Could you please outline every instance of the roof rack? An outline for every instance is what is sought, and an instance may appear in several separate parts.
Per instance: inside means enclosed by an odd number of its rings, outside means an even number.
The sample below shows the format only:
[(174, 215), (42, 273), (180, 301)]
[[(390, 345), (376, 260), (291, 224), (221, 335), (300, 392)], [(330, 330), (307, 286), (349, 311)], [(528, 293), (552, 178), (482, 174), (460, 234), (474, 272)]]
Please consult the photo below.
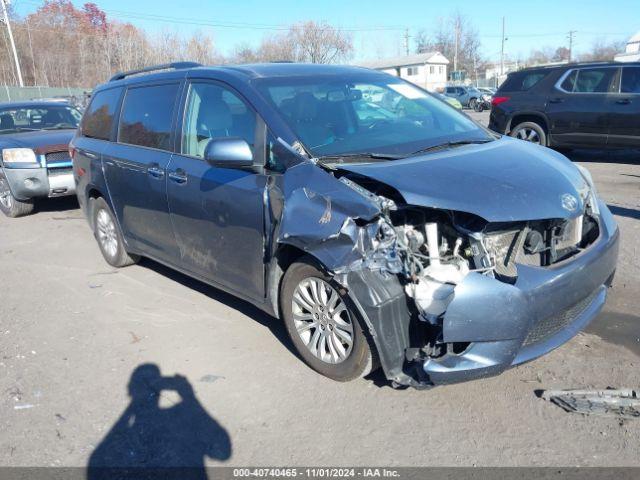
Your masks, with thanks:
[(164, 64), (142, 68), (143, 69), (132, 70), (124, 72), (119, 72), (112, 76), (109, 80), (110, 82), (123, 79), (129, 76), (156, 71), (171, 69), (177, 70), (182, 69), (192, 68), (202, 66), (200, 63), (194, 62), (171, 62), (173, 63)]

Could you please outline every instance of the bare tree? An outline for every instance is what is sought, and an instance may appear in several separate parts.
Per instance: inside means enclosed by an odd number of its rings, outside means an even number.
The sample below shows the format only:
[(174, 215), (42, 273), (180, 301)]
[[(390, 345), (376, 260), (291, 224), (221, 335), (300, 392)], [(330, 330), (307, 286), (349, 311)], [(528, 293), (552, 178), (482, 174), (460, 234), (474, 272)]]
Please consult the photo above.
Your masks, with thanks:
[(598, 39), (593, 42), (590, 51), (578, 56), (580, 61), (609, 61), (613, 60), (614, 56), (624, 50), (625, 45), (625, 41), (607, 41), (603, 39)]
[[(458, 70), (466, 71), (470, 77), (476, 69), (481, 69), (485, 62), (480, 52), (481, 44), (478, 33), (468, 17), (457, 12), (447, 18), (439, 18), (431, 29), (420, 31), (416, 37), (416, 53), (422, 53), (432, 51), (440, 52), (452, 62), (456, 54), (456, 43), (457, 47)], [(453, 63), (449, 66), (453, 68)]]

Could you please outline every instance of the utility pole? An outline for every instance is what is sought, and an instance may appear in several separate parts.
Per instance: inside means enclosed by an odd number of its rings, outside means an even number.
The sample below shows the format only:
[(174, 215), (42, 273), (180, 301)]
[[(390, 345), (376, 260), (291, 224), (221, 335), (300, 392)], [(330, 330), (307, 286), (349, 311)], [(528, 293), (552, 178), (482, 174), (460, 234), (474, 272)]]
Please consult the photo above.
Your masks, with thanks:
[(454, 72), (457, 72), (458, 70), (457, 66), (458, 62), (458, 56), (459, 34), (459, 24), (457, 20), (456, 19), (455, 30), (454, 51)]
[(11, 44), (18, 78), (20, 87), (24, 86), (23, 80), (15, 44), (9, 20), (7, 9), (7, 5), (10, 0), (0, 0), (0, 5), (1, 3), (5, 23), (7, 27), (9, 39)]
[(409, 40), (410, 38), (409, 33), (409, 29), (407, 28), (405, 28), (404, 40), (405, 50), (405, 55), (408, 56), (409, 56), (410, 52), (409, 45)]
[(502, 20), (502, 29), (501, 44), (501, 48), (500, 77), (504, 76), (504, 58), (505, 36), (505, 18), (503, 15)]
[(573, 42), (574, 34), (577, 33), (575, 30), (570, 30), (568, 33), (569, 46), (568, 49), (568, 62), (570, 63), (572, 60), (572, 56)]

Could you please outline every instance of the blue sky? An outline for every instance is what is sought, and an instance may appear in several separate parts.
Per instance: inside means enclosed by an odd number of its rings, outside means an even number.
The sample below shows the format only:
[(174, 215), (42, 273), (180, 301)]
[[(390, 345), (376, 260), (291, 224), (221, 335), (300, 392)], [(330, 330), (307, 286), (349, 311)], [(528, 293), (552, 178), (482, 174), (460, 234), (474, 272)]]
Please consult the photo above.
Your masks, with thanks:
[[(567, 45), (566, 32), (576, 30), (574, 47), (576, 52), (586, 49), (598, 38), (624, 40), (640, 29), (640, 10), (638, 0), (578, 1), (571, 0), (555, 1), (550, 0), (510, 1), (485, 0), (481, 1), (413, 0), (396, 1), (368, 0), (319, 0), (315, 1), (291, 0), (213, 0), (207, 1), (185, 0), (174, 1), (142, 0), (94, 0), (110, 17), (130, 22), (151, 32), (166, 30), (187, 34), (194, 30), (199, 30), (212, 36), (219, 51), (227, 55), (239, 43), (258, 44), (263, 36), (274, 33), (288, 24), (309, 19), (326, 22), (350, 31), (354, 39), (355, 52), (354, 60), (403, 54), (403, 28), (408, 27), (411, 35), (433, 26), (438, 18), (445, 17), (457, 10), (470, 17), (481, 38), (483, 55), (490, 59), (499, 59), (502, 15), (506, 17), (506, 53), (514, 57), (525, 56), (533, 49), (548, 46)], [(17, 13), (23, 15), (35, 10), (40, 2), (36, 0), (13, 0)], [(199, 25), (195, 23), (220, 24), (217, 26)], [(73, 1), (78, 6), (84, 1)]]

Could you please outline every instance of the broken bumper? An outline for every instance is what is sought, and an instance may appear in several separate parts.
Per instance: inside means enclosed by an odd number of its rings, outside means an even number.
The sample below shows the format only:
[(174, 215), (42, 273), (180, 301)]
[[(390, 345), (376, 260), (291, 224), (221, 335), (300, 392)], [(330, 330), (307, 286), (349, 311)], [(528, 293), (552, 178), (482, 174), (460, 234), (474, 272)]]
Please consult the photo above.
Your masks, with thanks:
[(26, 169), (20, 168), (5, 168), (4, 172), (12, 193), (17, 200), (27, 200), (39, 197), (53, 197), (70, 195), (75, 193), (75, 183), (71, 169), (64, 169), (30, 168)]
[(469, 344), (462, 353), (420, 360), (410, 360), (407, 349), (416, 342), (411, 339), (411, 323), (417, 321), (398, 282), (380, 280), (381, 275), (361, 272), (350, 274), (347, 280), (352, 296), (367, 324), (378, 349), (381, 363), (388, 378), (398, 384), (420, 387), (460, 382), (498, 374), (508, 368), (534, 359), (556, 348), (569, 340), (595, 318), (604, 305), (607, 287), (615, 271), (618, 253), (619, 232), (611, 214), (604, 203), (600, 202), (601, 219), (600, 236), (596, 242), (584, 251), (564, 262), (545, 268), (518, 265), (518, 279), (513, 286), (478, 273), (471, 273), (455, 288), (455, 295), (444, 316), (442, 327), (442, 342)]

